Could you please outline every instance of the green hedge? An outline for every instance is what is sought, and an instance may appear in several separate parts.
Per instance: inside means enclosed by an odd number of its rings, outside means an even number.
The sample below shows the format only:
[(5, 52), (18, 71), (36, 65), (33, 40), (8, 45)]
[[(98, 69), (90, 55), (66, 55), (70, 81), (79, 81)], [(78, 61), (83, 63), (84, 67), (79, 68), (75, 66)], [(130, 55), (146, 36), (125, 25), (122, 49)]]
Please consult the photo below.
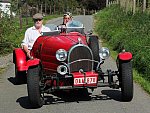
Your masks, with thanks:
[(119, 6), (115, 5), (112, 6), (108, 8), (106, 8), (95, 15), (96, 21), (97, 19), (95, 29), (98, 34), (101, 38), (103, 38), (108, 41), (108, 43), (112, 46), (114, 50), (121, 51), (123, 47), (124, 48), (128, 51), (132, 52), (133, 56), (133, 63), (135, 68), (141, 73), (142, 73), (147, 80), (150, 81), (150, 36), (150, 15), (146, 14), (147, 13), (138, 12), (134, 15), (130, 12), (124, 12)]
[(1, 18), (0, 21), (1, 21), (0, 24), (0, 54), (4, 54), (10, 52), (11, 52), (12, 48), (17, 45), (16, 44), (15, 42), (19, 39), (17, 38), (21, 37), (19, 36), (21, 32), (19, 32), (20, 30), (19, 31), (19, 26), (18, 21), (14, 20), (16, 19), (12, 19), (5, 17), (7, 18)]

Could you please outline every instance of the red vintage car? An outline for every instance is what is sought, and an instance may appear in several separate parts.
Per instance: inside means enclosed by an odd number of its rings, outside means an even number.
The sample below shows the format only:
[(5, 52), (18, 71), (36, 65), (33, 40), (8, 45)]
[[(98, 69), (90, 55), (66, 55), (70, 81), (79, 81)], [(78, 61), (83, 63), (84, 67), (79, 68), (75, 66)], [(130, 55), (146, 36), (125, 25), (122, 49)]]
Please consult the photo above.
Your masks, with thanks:
[[(105, 87), (105, 86), (113, 88), (121, 88), (122, 96), (122, 101), (131, 101), (133, 97), (133, 87), (132, 64), (132, 54), (129, 52), (125, 52), (124, 50), (118, 54), (116, 62), (117, 64), (118, 70), (107, 70), (107, 72), (103, 72), (101, 68), (105, 60), (109, 57), (110, 53), (107, 47), (99, 47), (98, 37), (89, 33), (84, 33), (84, 29), (83, 24), (78, 21), (70, 21), (66, 27), (57, 27), (60, 29), (50, 32), (46, 32), (36, 40), (31, 51), (31, 54), (34, 58), (29, 60), (24, 52), (21, 48), (16, 48), (13, 53), (13, 57), (15, 66), (17, 82), (21, 82), (25, 80), (24, 76), (28, 77), (27, 78), (27, 85), (29, 101), (31, 102), (32, 106), (37, 108), (42, 106), (44, 102), (44, 93), (51, 93), (57, 90), (85, 89), (89, 88), (93, 90), (98, 87)], [(114, 79), (114, 76), (117, 76), (117, 80)], [(109, 79), (105, 79), (106, 76)], [(119, 81), (119, 83), (116, 82)]]

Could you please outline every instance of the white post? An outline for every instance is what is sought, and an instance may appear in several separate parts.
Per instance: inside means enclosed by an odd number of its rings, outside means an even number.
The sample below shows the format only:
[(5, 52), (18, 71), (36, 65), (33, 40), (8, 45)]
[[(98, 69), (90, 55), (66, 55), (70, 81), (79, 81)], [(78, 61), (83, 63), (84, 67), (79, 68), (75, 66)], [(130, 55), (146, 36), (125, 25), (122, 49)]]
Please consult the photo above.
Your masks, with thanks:
[(107, 8), (109, 4), (109, 0), (106, 0), (106, 6)]
[(146, 0), (143, 0), (143, 12), (145, 12), (146, 8)]
[(83, 9), (83, 13), (85, 16), (85, 9)]
[(133, 14), (135, 14), (136, 10), (136, 0), (133, 0)]

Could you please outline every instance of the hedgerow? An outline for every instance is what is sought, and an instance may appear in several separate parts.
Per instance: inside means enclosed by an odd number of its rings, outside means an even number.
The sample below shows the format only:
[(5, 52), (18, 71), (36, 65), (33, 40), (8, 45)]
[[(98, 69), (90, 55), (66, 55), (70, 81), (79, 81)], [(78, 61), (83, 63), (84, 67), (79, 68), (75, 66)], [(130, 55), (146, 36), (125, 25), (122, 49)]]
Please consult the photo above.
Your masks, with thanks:
[(141, 74), (142, 72), (143, 77), (150, 81), (150, 36), (150, 15), (146, 13), (138, 12), (135, 14), (134, 15), (130, 12), (124, 12), (119, 6), (115, 5), (112, 6), (101, 11), (96, 14), (95, 16), (97, 24), (96, 23), (95, 29), (99, 36), (104, 39), (108, 41), (108, 42), (113, 48), (115, 50), (119, 52), (120, 51), (124, 48), (127, 50), (125, 51), (130, 51), (133, 55), (133, 65)]
[[(0, 22), (1, 20), (0, 25), (0, 55), (5, 55), (3, 54), (11, 53), (14, 48), (19, 47), (20, 47), (21, 39), (22, 41), (23, 37), (25, 31), (27, 27), (26, 22), (24, 17), (22, 20), (22, 29), (20, 29), (19, 19), (18, 17), (14, 18), (4, 17), (2, 18), (0, 18)], [(28, 26), (31, 26), (31, 19), (29, 19), (29, 22)]]

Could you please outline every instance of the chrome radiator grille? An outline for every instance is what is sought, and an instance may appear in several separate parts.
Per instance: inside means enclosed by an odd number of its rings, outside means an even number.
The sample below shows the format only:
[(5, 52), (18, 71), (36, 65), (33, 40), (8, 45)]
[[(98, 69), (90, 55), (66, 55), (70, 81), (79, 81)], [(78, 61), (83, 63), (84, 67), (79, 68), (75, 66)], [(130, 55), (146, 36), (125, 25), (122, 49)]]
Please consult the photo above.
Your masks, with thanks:
[(68, 60), (70, 74), (72, 72), (77, 72), (81, 69), (85, 72), (93, 70), (93, 63), (92, 59), (93, 61), (93, 56), (91, 51), (87, 46), (80, 44), (77, 45), (71, 48), (69, 53)]

